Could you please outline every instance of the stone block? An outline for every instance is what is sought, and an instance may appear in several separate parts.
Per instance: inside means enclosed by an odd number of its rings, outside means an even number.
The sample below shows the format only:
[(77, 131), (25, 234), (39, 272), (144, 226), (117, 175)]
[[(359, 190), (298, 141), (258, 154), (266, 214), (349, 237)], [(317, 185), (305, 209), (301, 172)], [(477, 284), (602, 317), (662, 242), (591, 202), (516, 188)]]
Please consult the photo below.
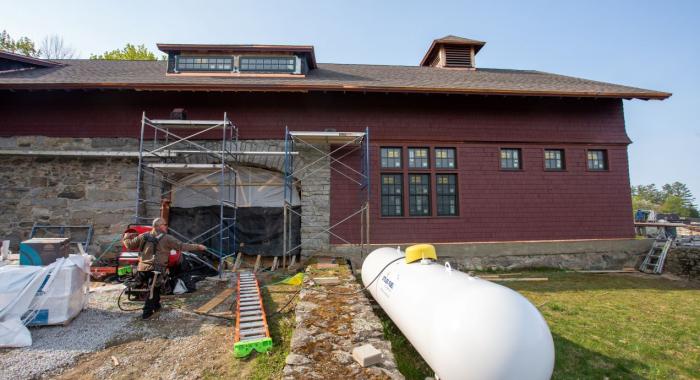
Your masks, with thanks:
[(360, 346), (353, 349), (352, 354), (353, 357), (361, 366), (366, 367), (383, 362), (382, 361), (382, 353), (369, 343), (364, 345)]

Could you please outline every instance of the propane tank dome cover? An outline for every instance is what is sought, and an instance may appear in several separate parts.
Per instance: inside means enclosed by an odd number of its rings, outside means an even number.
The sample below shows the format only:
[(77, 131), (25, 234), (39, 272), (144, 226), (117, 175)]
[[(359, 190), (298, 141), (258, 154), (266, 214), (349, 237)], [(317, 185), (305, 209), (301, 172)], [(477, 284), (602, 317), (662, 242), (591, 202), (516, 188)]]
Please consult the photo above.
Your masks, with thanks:
[(430, 244), (417, 244), (406, 248), (405, 253), (405, 260), (406, 264), (418, 261), (422, 259), (430, 259), (437, 260), (436, 250), (434, 246)]

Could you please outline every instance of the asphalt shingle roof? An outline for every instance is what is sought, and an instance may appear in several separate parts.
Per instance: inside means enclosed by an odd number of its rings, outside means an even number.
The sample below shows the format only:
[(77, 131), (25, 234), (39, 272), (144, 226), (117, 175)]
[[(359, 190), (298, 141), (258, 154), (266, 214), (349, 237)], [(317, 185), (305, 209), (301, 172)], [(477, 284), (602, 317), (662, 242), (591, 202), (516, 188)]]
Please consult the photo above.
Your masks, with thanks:
[(62, 66), (0, 73), (0, 89), (55, 89), (112, 88), (150, 90), (212, 90), (333, 91), (402, 92), (488, 94), (509, 95), (597, 97), (663, 99), (671, 95), (667, 93), (535, 71), (480, 68), (473, 70), (462, 70), (428, 67), (351, 64), (318, 64), (318, 69), (312, 70), (303, 78), (276, 77), (258, 77), (166, 75), (166, 61), (60, 60), (56, 60)]

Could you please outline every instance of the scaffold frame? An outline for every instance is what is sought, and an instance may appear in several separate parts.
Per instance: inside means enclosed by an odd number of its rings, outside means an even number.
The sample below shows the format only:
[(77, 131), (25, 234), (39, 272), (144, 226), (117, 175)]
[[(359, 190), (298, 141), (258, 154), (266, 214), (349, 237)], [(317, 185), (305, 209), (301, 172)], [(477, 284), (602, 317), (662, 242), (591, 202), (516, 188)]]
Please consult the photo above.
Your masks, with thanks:
[[(188, 243), (197, 243), (218, 237), (219, 251), (209, 248), (208, 251), (219, 258), (219, 273), (221, 273), (225, 259), (235, 255), (237, 244), (235, 231), (237, 219), (237, 172), (229, 163), (237, 160), (238, 152), (238, 129), (229, 119), (227, 113), (223, 113), (223, 119), (213, 120), (149, 119), (143, 111), (140, 131), (136, 195), (136, 211), (133, 223), (139, 224), (150, 223), (156, 217), (164, 216), (162, 202), (169, 202), (174, 192), (183, 187), (187, 187), (192, 193), (204, 196), (219, 204), (219, 224), (196, 236), (187, 236), (169, 226), (169, 233)], [(203, 174), (205, 179), (218, 174), (218, 182), (209, 185), (218, 188), (219, 199), (215, 199), (191, 186), (171, 177), (175, 174)], [(154, 217), (148, 208), (156, 202), (158, 206), (159, 215)], [(158, 194), (158, 201), (150, 200), (147, 190)], [(232, 208), (232, 216), (226, 216), (226, 207)], [(194, 138), (207, 139), (208, 143), (196, 142)], [(212, 140), (210, 136), (220, 133), (220, 139)], [(182, 130), (190, 134), (175, 133), (171, 130)], [(190, 163), (199, 160), (207, 163)], [(188, 149), (177, 149), (184, 145)]]
[[(296, 254), (297, 250), (302, 249), (310, 240), (328, 233), (329, 238), (334, 237), (346, 244), (359, 247), (361, 256), (366, 254), (370, 243), (370, 201), (371, 197), (370, 172), (370, 158), (369, 127), (365, 128), (364, 132), (329, 132), (291, 131), (285, 126), (284, 186), (284, 215), (282, 267), (287, 267), (287, 255)], [(303, 215), (293, 209), (291, 204), (292, 194), (295, 188), (303, 188), (302, 180), (324, 168), (328, 167), (345, 178), (358, 186), (360, 205), (351, 212), (332, 224), (318, 226), (302, 225), (306, 227), (316, 227), (321, 229), (310, 237), (302, 238), (299, 244), (292, 243), (292, 217)], [(358, 215), (360, 220), (360, 243), (352, 243), (333, 231), (337, 227)], [(293, 153), (297, 151), (298, 147), (308, 148), (321, 154), (316, 160), (297, 167)], [(342, 161), (346, 157), (359, 150), (361, 156), (359, 169), (354, 168)], [(341, 166), (356, 177), (347, 174), (337, 168), (334, 164)], [(319, 148), (319, 144), (329, 145), (328, 152)], [(329, 210), (330, 208), (330, 191), (329, 193)], [(339, 157), (334, 156), (341, 153)]]

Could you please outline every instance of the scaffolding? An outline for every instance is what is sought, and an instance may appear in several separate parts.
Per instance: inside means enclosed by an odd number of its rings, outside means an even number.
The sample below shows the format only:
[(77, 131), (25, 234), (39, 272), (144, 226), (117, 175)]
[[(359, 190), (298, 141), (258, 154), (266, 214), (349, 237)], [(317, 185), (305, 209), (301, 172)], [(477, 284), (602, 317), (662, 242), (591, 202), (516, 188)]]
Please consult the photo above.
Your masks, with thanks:
[[(219, 223), (194, 237), (169, 227), (169, 232), (185, 242), (198, 243), (218, 238), (218, 248), (209, 247), (208, 252), (218, 257), (220, 274), (225, 259), (236, 254), (237, 244), (235, 231), (237, 208), (237, 172), (229, 163), (235, 161), (241, 152), (237, 151), (238, 143), (238, 130), (225, 113), (222, 120), (199, 120), (149, 119), (144, 111), (142, 117), (139, 147), (138, 162), (135, 224), (149, 224), (157, 217), (167, 217), (168, 205), (179, 189), (188, 188), (190, 194), (196, 194), (208, 198), (219, 206)], [(218, 179), (207, 184), (198, 184), (194, 186), (186, 180), (191, 174), (198, 174), (207, 179), (218, 175)], [(219, 195), (218, 200), (200, 189), (203, 185), (216, 188)], [(208, 141), (195, 141), (195, 138)]]
[[(361, 255), (366, 254), (370, 243), (370, 165), (369, 142), (369, 127), (363, 132), (296, 132), (285, 128), (284, 192), (283, 231), (283, 267), (286, 267), (288, 255), (294, 255), (312, 240), (322, 235), (327, 234), (348, 245), (359, 246)], [(311, 236), (301, 238), (301, 242), (297, 244), (293, 242), (291, 230), (293, 217), (303, 215), (293, 209), (291, 203), (292, 192), (307, 178), (326, 166), (356, 185), (359, 192), (359, 207), (337, 221), (329, 221), (329, 225), (314, 225), (302, 224), (306, 227), (315, 227), (321, 229)], [(334, 231), (340, 225), (359, 215), (360, 222), (360, 243), (353, 243), (344, 238)], [(319, 158), (313, 161), (297, 167), (293, 153), (299, 148), (307, 148), (321, 154)], [(360, 150), (360, 169), (354, 168), (341, 160)], [(325, 144), (329, 147), (327, 151), (318, 147)]]

